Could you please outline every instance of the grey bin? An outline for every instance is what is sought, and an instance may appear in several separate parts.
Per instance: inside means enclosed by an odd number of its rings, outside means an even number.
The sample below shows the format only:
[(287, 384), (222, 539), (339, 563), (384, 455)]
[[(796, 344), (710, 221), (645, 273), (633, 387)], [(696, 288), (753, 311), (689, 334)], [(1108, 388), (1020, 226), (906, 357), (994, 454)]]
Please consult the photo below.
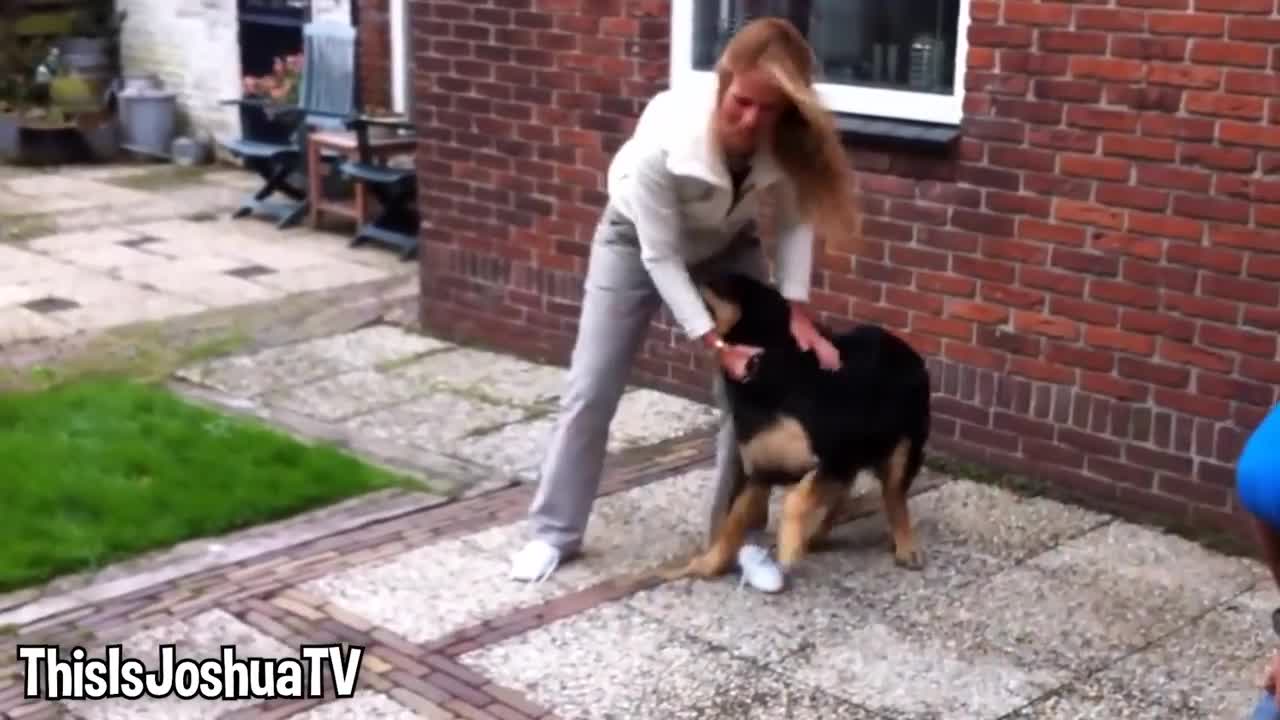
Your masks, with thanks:
[(118, 98), (121, 129), (121, 147), (132, 152), (166, 158), (170, 158), (170, 152), (176, 132), (176, 93), (142, 86), (133, 86), (125, 89), (119, 93)]

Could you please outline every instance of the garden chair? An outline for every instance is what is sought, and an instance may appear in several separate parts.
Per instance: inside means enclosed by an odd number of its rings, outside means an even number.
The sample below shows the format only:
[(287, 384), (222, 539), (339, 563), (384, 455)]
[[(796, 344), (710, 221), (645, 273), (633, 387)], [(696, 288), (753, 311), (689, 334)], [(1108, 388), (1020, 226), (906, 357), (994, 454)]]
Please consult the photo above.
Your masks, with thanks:
[[(242, 137), (222, 142), (223, 147), (262, 177), (263, 186), (245, 199), (233, 215), (236, 219), (258, 213), (273, 218), (281, 229), (297, 224), (308, 211), (308, 189), (306, 185), (306, 152), (308, 135), (313, 129), (342, 130), (356, 111), (356, 30), (350, 25), (325, 21), (308, 23), (303, 29), (304, 41), (303, 60), (297, 106), (288, 106), (257, 98), (243, 98), (223, 102), (229, 104), (260, 107), (276, 122), (288, 127), (287, 139), (265, 138), (249, 131)], [(289, 199), (280, 203), (269, 200), (277, 192)]]
[(375, 196), (380, 210), (373, 219), (360, 226), (350, 244), (353, 248), (365, 242), (371, 242), (398, 249), (402, 260), (407, 260), (416, 256), (418, 247), (417, 175), (413, 168), (391, 167), (386, 156), (374, 151), (369, 135), (370, 128), (381, 127), (396, 130), (414, 129), (412, 123), (398, 119), (360, 116), (351, 120), (346, 124), (356, 134), (357, 158), (340, 163), (338, 172), (347, 179), (363, 184)]

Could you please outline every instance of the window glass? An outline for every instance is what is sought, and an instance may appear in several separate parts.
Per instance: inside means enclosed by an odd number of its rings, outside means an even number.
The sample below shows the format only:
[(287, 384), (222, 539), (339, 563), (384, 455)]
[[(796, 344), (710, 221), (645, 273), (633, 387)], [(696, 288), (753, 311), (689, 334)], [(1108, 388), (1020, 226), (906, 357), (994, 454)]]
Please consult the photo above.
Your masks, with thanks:
[(821, 82), (951, 95), (954, 87), (959, 0), (700, 0), (694, 4), (693, 55), (694, 69), (711, 70), (722, 48), (735, 31), (751, 19), (764, 16), (787, 17), (806, 35), (818, 58)]

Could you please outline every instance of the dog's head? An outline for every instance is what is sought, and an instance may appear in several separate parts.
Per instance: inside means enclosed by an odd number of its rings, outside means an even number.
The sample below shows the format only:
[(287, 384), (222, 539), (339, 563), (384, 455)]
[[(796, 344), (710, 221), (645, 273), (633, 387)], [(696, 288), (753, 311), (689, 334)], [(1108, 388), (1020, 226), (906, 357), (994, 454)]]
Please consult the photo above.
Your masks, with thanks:
[(717, 332), (727, 343), (750, 345), (765, 348), (786, 346), (792, 342), (790, 330), (790, 305), (777, 289), (748, 275), (737, 273), (727, 273), (710, 278), (700, 285), (699, 290), (714, 320)]

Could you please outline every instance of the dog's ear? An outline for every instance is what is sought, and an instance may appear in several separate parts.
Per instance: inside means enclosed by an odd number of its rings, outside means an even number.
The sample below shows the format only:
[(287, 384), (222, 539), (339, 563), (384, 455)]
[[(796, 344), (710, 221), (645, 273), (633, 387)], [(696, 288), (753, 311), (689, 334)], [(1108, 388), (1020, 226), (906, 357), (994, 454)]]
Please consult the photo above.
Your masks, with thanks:
[(726, 295), (719, 283), (708, 282), (698, 285), (698, 289), (712, 316), (717, 333), (722, 337), (729, 333), (741, 318), (741, 306), (736, 300)]

